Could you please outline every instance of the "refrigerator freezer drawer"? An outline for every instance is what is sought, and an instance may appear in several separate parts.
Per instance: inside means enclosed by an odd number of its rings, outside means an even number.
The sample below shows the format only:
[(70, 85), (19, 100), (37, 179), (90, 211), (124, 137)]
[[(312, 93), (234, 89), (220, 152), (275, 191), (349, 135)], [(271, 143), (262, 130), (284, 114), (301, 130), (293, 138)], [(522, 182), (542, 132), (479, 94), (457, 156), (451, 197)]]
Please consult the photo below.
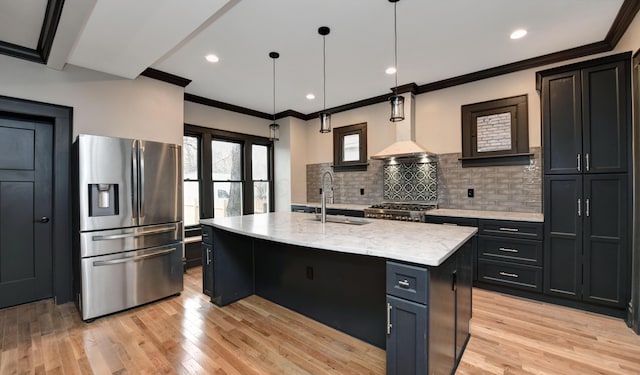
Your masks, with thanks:
[(81, 294), (79, 298), (82, 319), (86, 320), (123, 310), (179, 293), (183, 290), (183, 270), (182, 261), (183, 245), (182, 242), (143, 250), (81, 259)]
[(169, 223), (171, 224), (154, 225), (142, 227), (127, 228), (111, 230), (90, 232), (85, 232), (80, 234), (80, 240), (81, 258), (87, 257), (111, 254), (148, 248), (176, 242), (182, 242), (182, 223)]

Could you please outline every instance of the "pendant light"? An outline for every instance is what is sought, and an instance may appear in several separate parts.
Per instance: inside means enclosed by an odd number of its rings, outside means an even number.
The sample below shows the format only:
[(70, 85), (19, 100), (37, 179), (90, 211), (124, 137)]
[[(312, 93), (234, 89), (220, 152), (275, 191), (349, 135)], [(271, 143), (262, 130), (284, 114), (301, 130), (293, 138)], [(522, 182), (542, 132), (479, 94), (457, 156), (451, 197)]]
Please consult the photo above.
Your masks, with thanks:
[(273, 141), (279, 140), (279, 126), (276, 122), (275, 104), (276, 98), (276, 69), (275, 67), (276, 63), (276, 59), (280, 57), (278, 52), (269, 52), (269, 56), (273, 61), (273, 122), (269, 126), (269, 139)]
[(329, 133), (331, 130), (331, 119), (330, 114), (326, 110), (326, 37), (330, 32), (330, 27), (323, 26), (318, 29), (318, 33), (323, 36), (323, 110), (320, 114), (320, 133)]
[(397, 36), (397, 2), (400, 0), (388, 0), (389, 2), (394, 3), (394, 56), (395, 76), (395, 80), (394, 95), (390, 97), (391, 112), (390, 121), (392, 122), (396, 122), (404, 120), (404, 97), (397, 94), (398, 82), (398, 78), (397, 53), (398, 49)]

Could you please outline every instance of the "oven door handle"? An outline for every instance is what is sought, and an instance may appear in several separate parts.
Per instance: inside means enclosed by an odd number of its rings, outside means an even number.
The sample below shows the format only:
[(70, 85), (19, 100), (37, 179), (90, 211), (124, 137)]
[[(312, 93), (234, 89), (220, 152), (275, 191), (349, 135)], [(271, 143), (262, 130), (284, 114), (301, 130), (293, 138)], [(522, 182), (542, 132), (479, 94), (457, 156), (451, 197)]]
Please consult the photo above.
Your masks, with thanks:
[(98, 266), (102, 266), (118, 264), (122, 263), (138, 261), (140, 260), (158, 256), (167, 254), (175, 251), (177, 248), (169, 248), (171, 249), (160, 250), (155, 252), (142, 255), (122, 258), (118, 259), (103, 261), (94, 261), (92, 265), (96, 267)]

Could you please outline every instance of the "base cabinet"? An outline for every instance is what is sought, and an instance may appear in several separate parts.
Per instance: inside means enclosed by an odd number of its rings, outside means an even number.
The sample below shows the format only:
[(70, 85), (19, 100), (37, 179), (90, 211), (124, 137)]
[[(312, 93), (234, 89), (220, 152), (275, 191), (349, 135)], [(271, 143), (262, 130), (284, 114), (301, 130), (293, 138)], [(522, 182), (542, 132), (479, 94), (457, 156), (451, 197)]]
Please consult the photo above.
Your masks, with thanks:
[(543, 224), (534, 222), (479, 219), (479, 224), (477, 270), (478, 274), (477, 280), (480, 285), (484, 283), (515, 290), (520, 290), (537, 293), (541, 293), (543, 289), (543, 271), (542, 267), (543, 253)]
[(389, 321), (387, 332), (388, 334), (386, 352), (387, 350), (387, 375), (416, 374), (427, 374), (427, 339), (429, 335), (427, 323), (427, 306), (425, 305), (387, 295), (387, 312)]
[(471, 315), (472, 243), (470, 240), (443, 264), (437, 267), (420, 267), (391, 261), (387, 262), (387, 374), (392, 375), (431, 374), (453, 374), (459, 362), (469, 337), (469, 320)]
[(213, 233), (212, 227), (204, 226), (202, 228), (202, 241), (201, 245), (202, 253), (201, 259), (202, 261), (203, 293), (208, 296), (211, 297), (213, 293)]

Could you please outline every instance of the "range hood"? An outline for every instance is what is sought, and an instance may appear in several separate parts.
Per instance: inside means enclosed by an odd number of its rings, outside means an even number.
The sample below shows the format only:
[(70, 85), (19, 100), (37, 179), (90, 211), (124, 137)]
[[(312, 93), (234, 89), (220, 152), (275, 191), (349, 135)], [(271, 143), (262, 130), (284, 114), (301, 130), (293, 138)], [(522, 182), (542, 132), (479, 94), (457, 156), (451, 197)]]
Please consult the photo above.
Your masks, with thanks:
[(393, 123), (389, 126), (396, 126), (396, 142), (387, 147), (375, 154), (371, 156), (371, 159), (381, 159), (385, 160), (398, 159), (431, 159), (434, 155), (415, 142), (415, 99), (412, 93), (403, 94), (405, 101), (405, 106), (409, 105), (409, 110), (405, 110), (405, 120)]

